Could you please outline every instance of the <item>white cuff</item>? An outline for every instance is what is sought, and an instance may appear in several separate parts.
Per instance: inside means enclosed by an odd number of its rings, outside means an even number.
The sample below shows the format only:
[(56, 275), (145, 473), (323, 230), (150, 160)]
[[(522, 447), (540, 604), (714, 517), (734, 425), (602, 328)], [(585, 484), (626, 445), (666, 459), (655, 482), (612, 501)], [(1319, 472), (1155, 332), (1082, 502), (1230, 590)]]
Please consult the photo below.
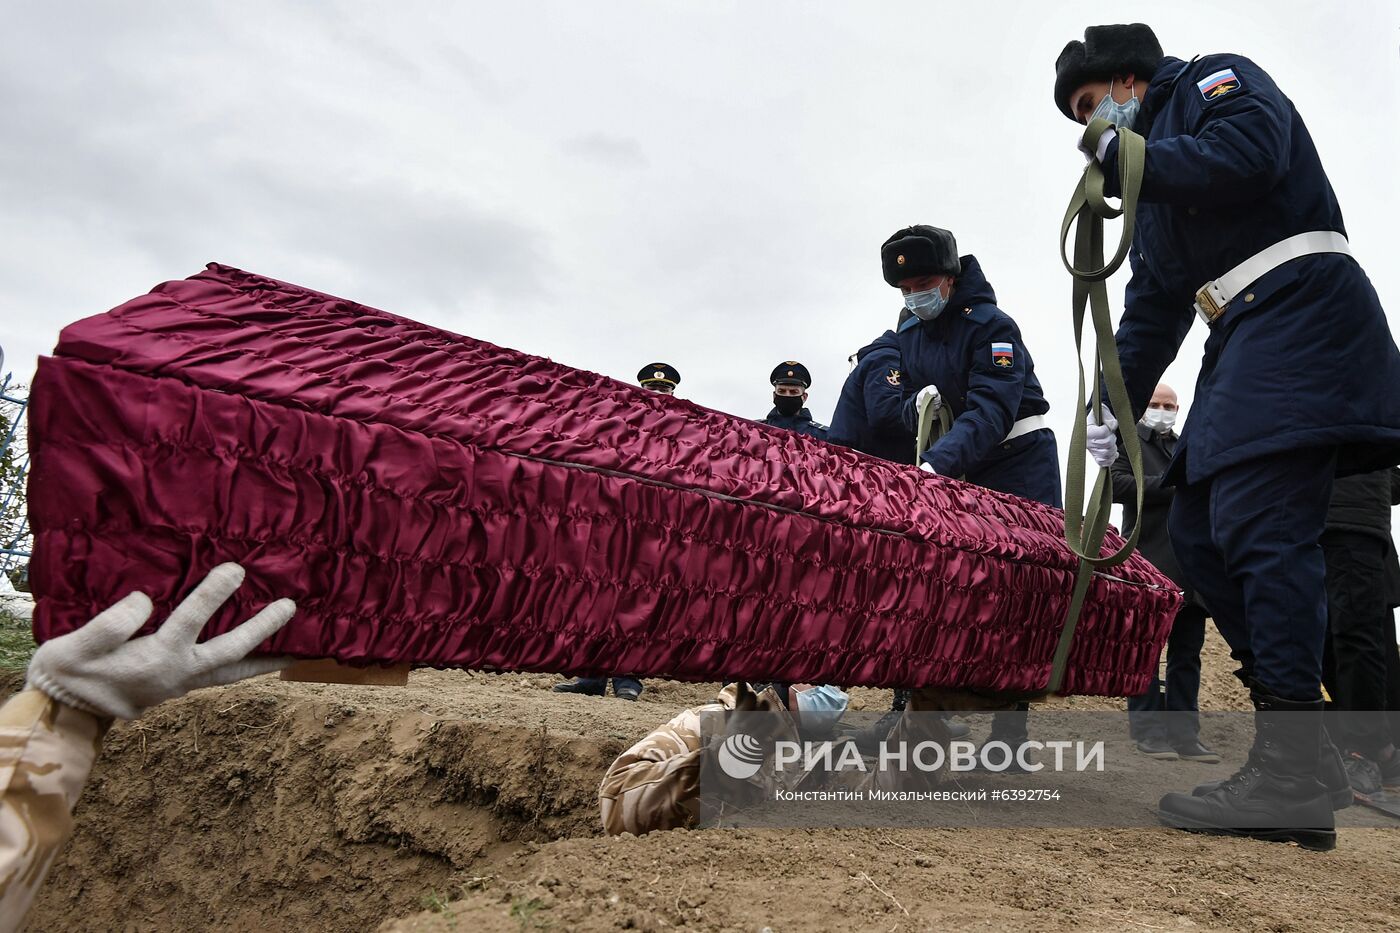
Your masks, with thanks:
[(26, 688), (37, 690), (43, 693), (55, 701), (102, 718), (118, 718), (111, 713), (85, 701), (65, 688), (42, 670), (36, 671), (31, 668), (27, 675)]
[(1101, 136), (1098, 142), (1095, 155), (1098, 162), (1102, 164), (1106, 154), (1107, 149), (1112, 140), (1116, 138), (1116, 133), (1113, 127), (1109, 127)]

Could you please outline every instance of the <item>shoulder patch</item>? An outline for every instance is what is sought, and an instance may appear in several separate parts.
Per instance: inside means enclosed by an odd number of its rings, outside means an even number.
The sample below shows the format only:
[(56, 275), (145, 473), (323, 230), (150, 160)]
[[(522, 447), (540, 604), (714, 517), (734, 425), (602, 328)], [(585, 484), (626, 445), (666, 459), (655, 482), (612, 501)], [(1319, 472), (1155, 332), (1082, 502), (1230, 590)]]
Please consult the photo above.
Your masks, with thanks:
[(892, 386), (899, 386), (901, 382), (901, 373), (899, 369), (890, 368), (885, 377), (885, 381)]
[(1223, 68), (1197, 82), (1197, 87), (1204, 101), (1209, 102), (1220, 98), (1241, 89), (1242, 84), (1233, 68)]
[(1006, 368), (1012, 367), (1014, 362), (1013, 355), (1013, 345), (1009, 342), (993, 342), (991, 345), (992, 359), (993, 364), (999, 367)]

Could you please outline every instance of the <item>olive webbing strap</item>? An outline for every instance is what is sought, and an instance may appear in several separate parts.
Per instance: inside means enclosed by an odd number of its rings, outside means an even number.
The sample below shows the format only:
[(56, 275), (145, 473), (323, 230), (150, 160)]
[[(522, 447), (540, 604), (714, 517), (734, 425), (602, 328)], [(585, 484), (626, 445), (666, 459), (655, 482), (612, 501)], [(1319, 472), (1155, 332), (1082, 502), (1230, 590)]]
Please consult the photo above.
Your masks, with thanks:
[[(1145, 139), (1129, 130), (1116, 127), (1118, 142), (1117, 159), (1121, 208), (1114, 208), (1105, 201), (1103, 168), (1096, 159), (1089, 160), (1061, 223), (1060, 248), (1062, 261), (1073, 278), (1073, 322), (1079, 372), (1077, 412), (1090, 412), (1101, 425), (1101, 385), (1107, 389), (1111, 412), (1126, 419), (1121, 435), (1136, 487), (1136, 512), (1140, 516), (1143, 502), (1142, 454), (1118, 354), (1108, 302), (1106, 281), (1121, 265), (1131, 247), (1145, 160)], [(1087, 419), (1076, 415), (1071, 436), (1066, 482), (1065, 523), (1066, 542), (1080, 560), (1070, 604), (1053, 658), (1047, 691), (1057, 692), (1062, 684), (1075, 630), (1095, 569), (1126, 562), (1135, 548), (1141, 528), (1139, 521), (1123, 547), (1107, 557), (1101, 553), (1112, 504), (1111, 472), (1101, 467), (1085, 510)], [(1086, 305), (1093, 325), (1095, 346), (1094, 384), (1087, 392), (1082, 348)], [(1116, 254), (1105, 264), (1103, 221), (1123, 216), (1123, 225)], [(1084, 133), (1082, 144), (1090, 153), (1096, 151), (1101, 135), (1111, 127), (1106, 120), (1093, 120)], [(1074, 261), (1070, 262), (1065, 249), (1072, 222), (1075, 228)]]
[[(917, 464), (923, 453), (938, 439), (945, 435), (951, 430), (953, 418), (946, 404), (934, 410), (930, 399), (924, 399), (917, 412), (918, 427), (916, 441), (915, 463)], [(934, 429), (935, 415), (937, 419), (937, 430)]]

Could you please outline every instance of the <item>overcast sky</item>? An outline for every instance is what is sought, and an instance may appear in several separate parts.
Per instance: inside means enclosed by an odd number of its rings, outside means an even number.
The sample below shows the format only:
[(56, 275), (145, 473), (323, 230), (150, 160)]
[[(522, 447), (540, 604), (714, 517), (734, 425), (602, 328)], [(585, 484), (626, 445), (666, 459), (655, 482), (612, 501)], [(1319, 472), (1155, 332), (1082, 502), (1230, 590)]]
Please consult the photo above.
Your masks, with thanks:
[[(1244, 2), (1110, 3), (776, 2), (210, 3), (12, 3), (0, 44), (0, 335), (10, 368), (25, 376), (65, 326), (217, 260), (624, 380), (655, 358), (678, 366), (683, 397), (735, 414), (761, 418), (770, 406), (769, 370), (788, 357), (806, 362), (814, 376), (810, 409), (827, 422), (852, 353), (892, 323), (901, 301), (881, 279), (877, 247), (895, 229), (917, 221), (952, 228), (963, 252), (977, 254), (1005, 309), (1018, 320), (1050, 401), (1063, 455), (1075, 394), (1068, 279), (1057, 257), (1058, 222), (1082, 164), (1075, 128), (1052, 105), (1053, 59), (1089, 23), (1142, 20), (1152, 25), (1169, 55), (1240, 52), (1268, 70), (1306, 118), (1341, 202), (1355, 251), (1396, 320), (1400, 307), (1400, 183), (1394, 170), (1400, 139), (1400, 7), (1393, 3)], [(1189, 404), (1205, 329), (1198, 324), (1168, 376)]]

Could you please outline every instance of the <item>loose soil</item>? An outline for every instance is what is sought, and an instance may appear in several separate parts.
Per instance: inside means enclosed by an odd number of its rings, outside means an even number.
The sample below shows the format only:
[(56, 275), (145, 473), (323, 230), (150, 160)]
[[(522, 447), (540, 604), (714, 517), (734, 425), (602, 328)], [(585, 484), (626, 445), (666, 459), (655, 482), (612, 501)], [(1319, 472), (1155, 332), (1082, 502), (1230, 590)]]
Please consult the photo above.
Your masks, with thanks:
[[(682, 707), (710, 701), (717, 686), (650, 681), (640, 703), (550, 694), (551, 676), (420, 671), (402, 688), (290, 684), (270, 678), (190, 696), (113, 730), (76, 814), (77, 825), (30, 917), (30, 930), (473, 931), (668, 929), (771, 931), (964, 929), (995, 930), (1255, 930), (1284, 931), (1393, 929), (1400, 920), (1400, 837), (1391, 829), (1344, 828), (1336, 852), (1321, 854), (1281, 845), (1195, 836), (1164, 830), (697, 830), (615, 838), (600, 836), (595, 788), (615, 755)], [(1212, 631), (1206, 652), (1202, 708), (1247, 708), (1222, 643)], [(857, 690), (854, 706), (877, 711), (888, 706), (888, 691)], [(1081, 709), (1121, 709), (1121, 701), (1077, 697), (1057, 704)]]

